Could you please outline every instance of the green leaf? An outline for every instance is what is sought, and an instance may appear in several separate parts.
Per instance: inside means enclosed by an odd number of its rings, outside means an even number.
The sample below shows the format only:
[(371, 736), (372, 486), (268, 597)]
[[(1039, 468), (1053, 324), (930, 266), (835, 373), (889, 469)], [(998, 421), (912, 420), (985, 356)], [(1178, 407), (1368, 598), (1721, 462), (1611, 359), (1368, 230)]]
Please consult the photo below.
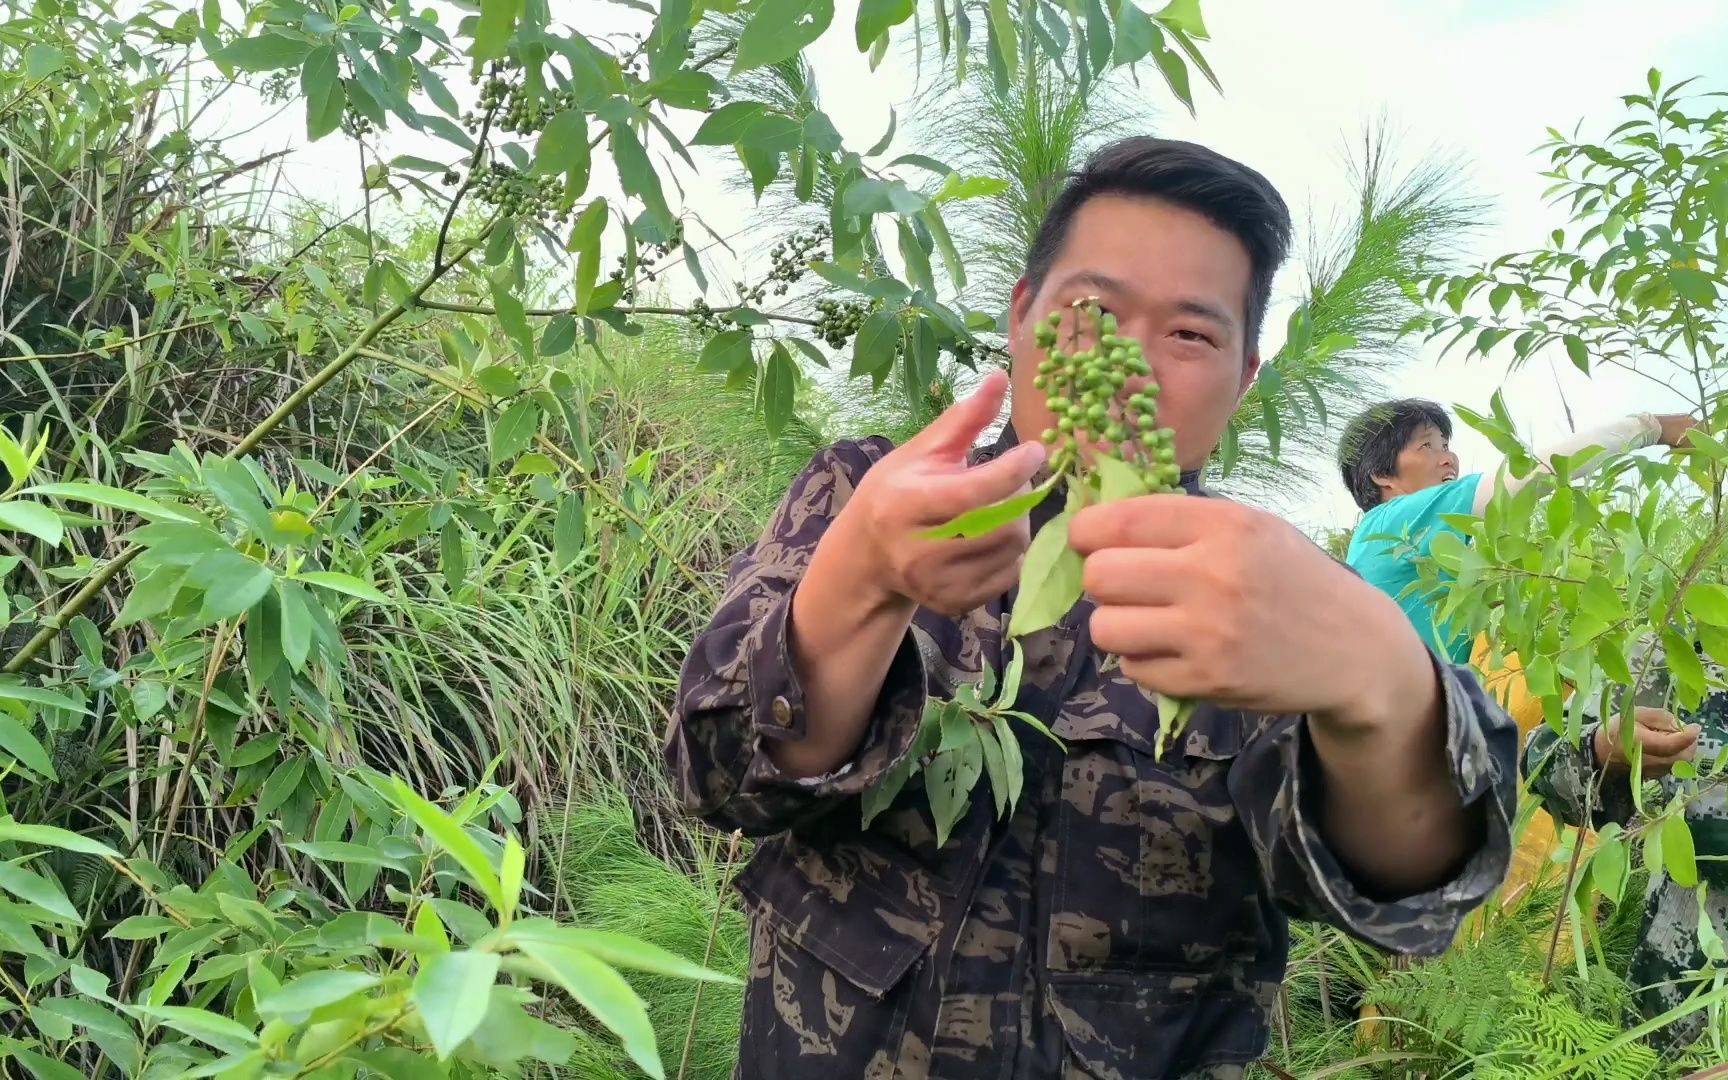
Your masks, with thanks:
[(8, 714), (0, 712), (0, 747), (17, 761), (37, 774), (58, 781), (57, 771), (53, 768), (49, 754), (35, 736), (18, 721)]
[(228, 1053), (243, 1053), (257, 1045), (257, 1038), (250, 1030), (230, 1018), (198, 1008), (157, 1004), (139, 1008), (140, 1012), (157, 1019), (174, 1029)]
[(819, 38), (831, 24), (834, 14), (833, 0), (759, 0), (739, 38), (731, 75), (779, 63), (796, 55)]
[(304, 755), (296, 755), (280, 761), (260, 789), (254, 809), (256, 817), (261, 820), (283, 805), (299, 787), (303, 778), (307, 760)]
[(1003, 750), (996, 728), (979, 726), (978, 737), (983, 755), (985, 770), (995, 802), (998, 818), (1003, 817), (1008, 810), (1007, 795), (1009, 782)]
[(400, 778), (391, 777), (389, 794), (398, 807), (418, 824), (425, 835), (452, 857), (467, 873), (480, 892), (496, 907), (501, 907), (501, 890), (497, 875), (479, 844), (471, 837), (444, 811), (420, 796)]
[(624, 122), (611, 122), (610, 127), (613, 158), (620, 184), (626, 193), (639, 199), (653, 218), (669, 232), (673, 222), (673, 217), (665, 199), (661, 181), (646, 151), (630, 126)]
[(336, 130), (340, 125), (347, 101), (345, 88), (340, 77), (337, 50), (332, 46), (324, 46), (314, 50), (306, 59), (301, 71), (301, 91), (306, 107), (306, 122), (308, 138), (314, 142)]
[(312, 629), (312, 617), (307, 605), (309, 601), (303, 589), (289, 581), (277, 581), (280, 612), (280, 639), (283, 656), (295, 673), (302, 670), (310, 652)]
[(355, 864), (397, 870), (407, 873), (407, 864), (401, 860), (384, 855), (375, 847), (343, 841), (302, 841), (285, 844), (290, 849), (307, 855), (318, 860), (349, 864)]
[(898, 245), (909, 281), (917, 287), (933, 294), (936, 290), (928, 254), (920, 243), (914, 230), (905, 218), (897, 222)]
[(1112, 61), (1118, 65), (1136, 63), (1151, 52), (1162, 36), (1158, 28), (1134, 0), (1120, 0), (1117, 4), (1115, 50)]
[(604, 1026), (618, 1036), (631, 1060), (654, 1080), (664, 1080), (665, 1072), (656, 1048), (654, 1030), (642, 1001), (617, 972), (590, 953), (563, 945), (529, 939), (521, 943), (522, 951), (541, 966), (546, 977), (561, 987)]
[(425, 959), (414, 980), (411, 996), (440, 1061), (447, 1060), (474, 1032), (486, 1015), (490, 995), (499, 969), (500, 957), (497, 953), (463, 951), (440, 953)]
[(1661, 634), (1667, 663), (1683, 706), (1687, 708), (1695, 708), (1702, 699), (1707, 688), (1705, 673), (1701, 662), (1693, 648), (1692, 642), (1671, 628), (1665, 628)]
[(1101, 455), (1093, 462), (1093, 471), (1099, 476), (1101, 488), (1100, 497), (1104, 503), (1147, 495), (1150, 490), (1137, 470), (1119, 459)]
[(375, 603), (386, 604), (390, 603), (390, 598), (375, 587), (353, 576), (337, 572), (323, 571), (307, 571), (297, 575), (295, 579), (316, 586)]
[(82, 925), (82, 919), (58, 882), (25, 869), (12, 862), (0, 862), (0, 888), (31, 904), (35, 905), (52, 914), (78, 925)]
[(1616, 623), (1626, 617), (1625, 606), (1620, 596), (1604, 576), (1597, 575), (1589, 578), (1580, 592), (1579, 604), (1582, 611), (1608, 624)]
[(730, 372), (742, 369), (752, 362), (753, 356), (751, 347), (752, 335), (749, 330), (740, 329), (722, 332), (713, 336), (704, 346), (696, 365), (697, 371), (718, 372)]
[(1716, 306), (1717, 298), (1715, 283), (1711, 276), (1699, 270), (1687, 267), (1670, 269), (1670, 278), (1677, 293), (1688, 302), (1698, 306), (1712, 309)]
[(19, 494), (35, 495), (103, 506), (135, 513), (149, 520), (162, 519), (193, 524), (197, 520), (183, 510), (170, 508), (152, 500), (120, 489), (98, 484), (82, 482), (69, 482), (40, 485), (25, 490)]
[(537, 142), (534, 170), (538, 175), (563, 175), (566, 179), (565, 201), (567, 206), (586, 192), (591, 172), (591, 156), (586, 115), (576, 108), (559, 112), (546, 123)]
[(1665, 817), (1661, 827), (1662, 837), (1661, 847), (1663, 868), (1674, 882), (1684, 888), (1695, 888), (1699, 881), (1692, 833), (1683, 815), (1678, 812)]
[(1027, 514), (1047, 497), (1060, 478), (1053, 476), (1033, 490), (963, 513), (943, 524), (916, 534), (919, 539), (975, 538), (986, 535)]
[(874, 312), (868, 317), (859, 331), (854, 342), (854, 358), (851, 370), (852, 378), (867, 374), (876, 375), (885, 371), (892, 365), (901, 333), (900, 321), (897, 312), (885, 309)]
[[(918, 216), (932, 236), (941, 255), (945, 269), (955, 290), (960, 291), (965, 289), (967, 279), (963, 262), (936, 205), (930, 205)], [(993, 322), (983, 330), (993, 328)]]
[(479, 18), (476, 24), (469, 55), (477, 61), (502, 59), (506, 54), (506, 48), (522, 8), (523, 0), (481, 0)]
[(265, 30), (256, 37), (239, 39), (227, 45), (215, 59), (222, 63), (246, 72), (262, 72), (300, 65), (312, 51), (314, 45), (310, 40)]
[(307, 1013), (337, 1002), (378, 985), (380, 977), (369, 972), (354, 970), (328, 969), (310, 972), (290, 981), (258, 1002), (256, 1008), (261, 1016), (284, 1016)]
[(1205, 40), (1208, 36), (1200, 8), (1200, 0), (1172, 0), (1165, 8), (1156, 13), (1155, 19), (1166, 26), (1180, 31), (1195, 39)]
[(41, 79), (60, 71), (65, 65), (64, 55), (61, 50), (53, 46), (41, 43), (36, 43), (25, 47), (22, 55), (25, 74), (29, 79)]
[(1592, 874), (1599, 889), (1614, 905), (1620, 903), (1628, 875), (1628, 854), (1617, 828), (1613, 834), (1599, 836), (1591, 864)]
[(37, 538), (51, 547), (58, 547), (63, 539), (64, 531), (60, 517), (54, 510), (41, 504), (14, 500), (0, 503), (0, 529), (8, 529), (28, 534)]
[(575, 318), (568, 314), (560, 314), (549, 321), (542, 333), (539, 345), (539, 354), (548, 357), (559, 356), (569, 351), (575, 345), (578, 329)]
[(0, 682), (0, 700), (16, 700), (28, 702), (56, 709), (62, 709), (81, 714), (89, 712), (75, 699), (43, 688), (8, 682)]
[(955, 824), (963, 817), (970, 802), (970, 794), (983, 770), (983, 751), (976, 724), (969, 723), (973, 736), (955, 749), (939, 753), (925, 770), (925, 783), (934, 821), (937, 847), (945, 846)]
[(205, 595), (199, 616), (208, 623), (234, 617), (256, 605), (270, 589), (274, 581), (274, 574), (271, 569), (231, 548), (223, 548), (208, 554), (190, 569), (185, 580), (186, 584), (202, 589)]
[(0, 840), (18, 841), (119, 860), (121, 855), (106, 844), (54, 826), (19, 823), (8, 815), (0, 818)]
[[(911, 18), (915, 8), (913, 0), (861, 0), (855, 23), (855, 44), (860, 52), (866, 51), (883, 33)], [(878, 149), (870, 157), (882, 152)]]
[(582, 498), (578, 493), (570, 492), (563, 495), (560, 499), (554, 525), (554, 555), (558, 570), (566, 569), (580, 555), (585, 545), (585, 510)]
[(441, 564), (450, 591), (459, 590), (466, 579), (467, 571), (467, 553), (460, 527), (456, 518), (446, 522), (441, 532), (440, 541)]
[(1699, 584), (1687, 589), (1683, 603), (1684, 609), (1696, 619), (1711, 625), (1728, 627), (1728, 588), (1718, 584)]
[(16, 1057), (29, 1071), (34, 1080), (84, 1080), (83, 1075), (75, 1069), (56, 1059), (16, 1045), (9, 1051), (10, 1055)]
[(534, 336), (521, 301), (495, 274), (491, 282), (491, 293), (498, 322), (517, 347), (523, 360), (532, 360), (534, 356)]
[(514, 835), (508, 835), (506, 839), (502, 855), (500, 869), (500, 884), (503, 900), (502, 911), (507, 914), (513, 914), (519, 906), (525, 865), (525, 854), (521, 845)]
[(106, 936), (111, 939), (122, 940), (148, 940), (179, 929), (179, 924), (167, 917), (134, 915), (123, 920), (112, 928)]
[(507, 939), (518, 944), (529, 940), (579, 949), (596, 957), (609, 965), (679, 979), (739, 985), (738, 978), (710, 969), (658, 946), (623, 933), (566, 926), (545, 918), (523, 919), (510, 928)]
[(576, 219), (566, 248), (578, 254), (576, 278), (576, 308), (579, 314), (586, 314), (591, 310), (599, 273), (603, 233), (609, 217), (608, 204), (602, 196), (591, 201)]
[(514, 397), (520, 390), (519, 381), (513, 369), (501, 364), (492, 364), (478, 370), (475, 374), (475, 382), (485, 392), (496, 397)]
[(779, 438), (792, 414), (796, 395), (797, 373), (796, 366), (783, 342), (776, 341), (769, 359), (766, 364), (762, 384), (762, 396), (766, 428), (771, 438)]
[(1589, 359), (1587, 347), (1583, 339), (1575, 334), (1566, 334), (1563, 339), (1565, 349), (1569, 358), (1576, 368), (1585, 374), (1589, 374)]
[(1083, 558), (1068, 544), (1068, 532), (1074, 511), (1065, 511), (1048, 521), (1032, 540), (1023, 559), (1018, 593), (1010, 618), (1009, 633), (1011, 637), (1020, 637), (1055, 625), (1079, 600), (1082, 594)]
[(523, 452), (538, 433), (541, 417), (539, 405), (531, 398), (522, 398), (510, 406), (494, 423), (490, 451), (490, 462), (495, 465), (511, 459)]
[(1024, 759), (1017, 737), (1012, 730), (1007, 716), (998, 713), (991, 716), (996, 737), (1004, 758), (1005, 790), (1004, 797), (1007, 808), (1011, 812), (1018, 802), (1024, 783)]
[(752, 101), (734, 101), (721, 106), (709, 115), (700, 126), (691, 141), (691, 145), (728, 146), (744, 142), (746, 133), (769, 111), (763, 103)]

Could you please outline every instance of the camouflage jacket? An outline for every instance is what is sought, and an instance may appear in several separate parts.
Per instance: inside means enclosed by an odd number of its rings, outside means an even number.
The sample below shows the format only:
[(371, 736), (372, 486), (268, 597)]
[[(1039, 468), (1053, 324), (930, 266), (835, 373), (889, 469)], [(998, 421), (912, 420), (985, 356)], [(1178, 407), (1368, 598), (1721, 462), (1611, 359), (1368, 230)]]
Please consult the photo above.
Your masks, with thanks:
[[(937, 848), (923, 786), (915, 779), (865, 832), (858, 797), (908, 752), (928, 694), (944, 696), (1004, 661), (1002, 630), (1013, 594), (956, 620), (919, 610), (884, 683), (867, 736), (853, 759), (829, 776), (799, 782), (780, 774), (762, 748), (768, 740), (799, 739), (807, 721), (787, 642), (791, 597), (818, 541), (865, 471), (892, 448), (882, 438), (829, 446), (801, 473), (758, 542), (736, 559), (716, 615), (691, 646), (665, 751), (683, 807), (717, 826), (765, 838), (736, 882), (752, 918), (752, 961), (742, 1023), (738, 1078), (1047, 1078), (1236, 1077), (1267, 1048), (1270, 1015), (1286, 966), (1288, 916), (1324, 920), (1388, 950), (1430, 955), (1445, 949), (1462, 917), (1498, 886), (1509, 864), (1517, 731), (1467, 671), (1436, 662), (1444, 690), (1447, 752), (1461, 799), (1486, 806), (1487, 834), (1455, 878), (1429, 893), (1391, 901), (1359, 892), (1318, 829), (1319, 768), (1303, 719), (1198, 707), (1180, 743), (1155, 760), (1156, 704), (1138, 685), (1105, 666), (1089, 640), (1087, 600), (1053, 628), (1027, 638), (1025, 674), (1016, 706), (1041, 718), (1066, 742), (1067, 752), (1020, 724), (1025, 790), (1008, 821), (999, 820), (983, 779), (945, 847)], [(1061, 503), (1054, 497), (1033, 514), (1035, 528)]]
[[(1716, 934), (1728, 941), (1728, 861), (1728, 801), (1728, 782), (1721, 777), (1689, 780), (1670, 775), (1647, 782), (1646, 806), (1687, 797), (1686, 818), (1693, 836), (1706, 901), (1701, 912), (1698, 890), (1673, 881), (1664, 870), (1652, 871), (1645, 894), (1638, 936), (1628, 974), (1637, 1010), (1649, 1020), (1678, 1006), (1700, 986), (1699, 974), (1709, 966), (1700, 943), (1701, 918), (1707, 918)], [(1567, 824), (1600, 828), (1612, 821), (1627, 826), (1637, 815), (1626, 770), (1604, 772), (1591, 749), (1600, 722), (1598, 698), (1581, 701), (1582, 737), (1575, 746), (1544, 724), (1533, 728), (1526, 740), (1522, 768), (1550, 813)], [(1696, 762), (1700, 773), (1709, 773), (1728, 743), (1728, 690), (1709, 693), (1696, 711), (1681, 717), (1684, 723), (1700, 725)], [(1669, 708), (1666, 657), (1659, 643), (1645, 642), (1631, 661), (1633, 671), (1642, 670), (1647, 652), (1655, 679), (1636, 698), (1637, 705)], [(1675, 1051), (1692, 1044), (1706, 1031), (1706, 1013), (1695, 1012), (1662, 1028), (1651, 1040), (1661, 1049)], [(1724, 670), (1703, 657), (1704, 668), (1715, 685), (1723, 685)]]

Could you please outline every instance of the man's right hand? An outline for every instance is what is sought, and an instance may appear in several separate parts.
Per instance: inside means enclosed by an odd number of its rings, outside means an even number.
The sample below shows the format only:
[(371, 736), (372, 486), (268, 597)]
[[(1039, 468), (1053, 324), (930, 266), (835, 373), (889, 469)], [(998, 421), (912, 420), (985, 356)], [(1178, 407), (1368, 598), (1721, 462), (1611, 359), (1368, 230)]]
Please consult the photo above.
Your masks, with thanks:
[(1030, 483), (1047, 458), (1041, 442), (1022, 443), (995, 460), (970, 468), (966, 461), (972, 444), (999, 414), (1009, 382), (1005, 373), (993, 371), (973, 394), (952, 406), (919, 434), (888, 454), (867, 472), (832, 527), (848, 535), (848, 547), (860, 556), (859, 577), (905, 603), (950, 616), (961, 616), (1009, 590), (1017, 581), (1021, 559), (1031, 538), (1026, 516), (979, 538), (919, 539), (917, 534), (967, 511), (1028, 491)]
[[(1635, 710), (1635, 738), (1642, 746), (1642, 774), (1647, 777), (1665, 775), (1679, 760), (1690, 760), (1694, 757), (1700, 728), (1696, 724), (1682, 727), (1672, 714), (1660, 708), (1637, 706)], [(1601, 766), (1625, 770), (1631, 765), (1622, 748), (1620, 736), (1621, 714), (1617, 709), (1610, 720), (1596, 728), (1593, 749), (1597, 760)]]

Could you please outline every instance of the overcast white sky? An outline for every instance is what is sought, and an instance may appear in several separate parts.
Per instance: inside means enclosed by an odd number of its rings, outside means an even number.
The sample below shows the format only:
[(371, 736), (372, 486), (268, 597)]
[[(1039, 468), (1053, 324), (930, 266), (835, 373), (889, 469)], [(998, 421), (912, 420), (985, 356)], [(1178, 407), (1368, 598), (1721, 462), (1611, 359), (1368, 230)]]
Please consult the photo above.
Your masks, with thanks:
[[(1398, 149), (1410, 160), (1433, 148), (1467, 163), (1471, 190), (1490, 201), (1492, 220), (1473, 247), (1484, 258), (1538, 243), (1561, 219), (1541, 203), (1540, 160), (1531, 153), (1550, 125), (1569, 131), (1580, 119), (1597, 135), (1620, 120), (1618, 95), (1642, 90), (1646, 69), (1655, 65), (1671, 78), (1700, 75), (1716, 89), (1728, 89), (1728, 4), (1713, 0), (1429, 0), (1207, 0), (1202, 7), (1213, 39), (1205, 49), (1225, 89), (1221, 98), (1197, 79), (1197, 116), (1191, 118), (1150, 71), (1141, 80), (1159, 111), (1159, 133), (1204, 142), (1261, 170), (1283, 191), (1299, 218), (1311, 210), (1322, 221), (1349, 204), (1351, 193), (1341, 154), (1369, 121), (1383, 117), (1399, 136)], [(1483, 363), (1429, 356), (1397, 374), (1391, 390), (1485, 410), (1489, 396), (1500, 385), (1526, 436), (1540, 440), (1566, 431), (1554, 371), (1580, 424), (1638, 409), (1673, 407), (1661, 389), (1631, 376), (1584, 378), (1567, 364), (1536, 364), (1511, 377)], [(851, 43), (855, 0), (840, 0), (833, 32), (814, 50), (824, 107), (851, 146), (869, 146), (886, 129), (889, 108), (910, 100), (917, 83), (911, 63), (893, 55), (872, 75)], [(289, 188), (351, 205), (359, 188), (352, 146), (329, 140), (296, 150), (281, 176)], [(721, 191), (719, 166), (686, 178), (685, 201), (722, 235), (737, 235), (751, 220), (749, 198)], [(238, 98), (214, 122), (255, 129), (229, 146), (232, 154), (299, 146), (305, 138), (298, 111), (257, 124), (265, 114)], [(1334, 480), (1283, 510), (1301, 526), (1353, 525), (1356, 509)], [(638, 18), (619, 6), (583, 0), (555, 9), (590, 36), (639, 27)], [(1456, 441), (1467, 470), (1494, 466), (1488, 445), (1466, 429)], [(425, 153), (432, 146), (408, 134), (390, 137), (387, 152)], [(1263, 347), (1275, 351), (1284, 318), (1274, 310)], [(710, 279), (731, 280), (728, 266), (710, 264)], [(612, 179), (597, 175), (592, 190), (610, 188)]]

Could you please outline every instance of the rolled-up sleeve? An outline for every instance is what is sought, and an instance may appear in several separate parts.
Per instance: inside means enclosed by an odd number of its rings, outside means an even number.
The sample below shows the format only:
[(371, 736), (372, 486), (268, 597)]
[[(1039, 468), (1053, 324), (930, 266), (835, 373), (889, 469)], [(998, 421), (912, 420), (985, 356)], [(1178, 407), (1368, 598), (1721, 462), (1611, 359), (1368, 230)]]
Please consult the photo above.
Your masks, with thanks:
[(675, 707), (664, 748), (666, 764), (682, 808), (718, 827), (757, 837), (781, 832), (862, 792), (902, 759), (917, 736), (926, 694), (924, 666), (910, 631), (890, 667), (861, 747), (853, 759), (823, 778), (794, 779), (779, 772), (764, 749), (770, 740), (800, 740), (807, 729), (805, 698), (792, 661), (789, 623), (793, 597), (816, 546), (866, 470), (890, 448), (885, 440), (835, 443), (818, 454), (794, 482), (760, 539), (733, 560), (723, 594), (709, 624), (695, 638), (681, 670)]
[(1248, 739), (1229, 777), (1233, 800), (1248, 831), (1275, 899), (1293, 916), (1328, 923), (1378, 947), (1405, 954), (1436, 955), (1447, 947), (1465, 916), (1481, 904), (1504, 879), (1510, 864), (1516, 799), (1519, 740), (1515, 723), (1486, 693), (1469, 671), (1434, 658), (1445, 707), (1445, 749), (1451, 782), (1465, 808), (1481, 807), (1486, 830), (1458, 873), (1448, 881), (1426, 892), (1393, 900), (1374, 899), (1360, 891), (1321, 832), (1322, 768), (1304, 717), (1282, 717), (1270, 721)]

